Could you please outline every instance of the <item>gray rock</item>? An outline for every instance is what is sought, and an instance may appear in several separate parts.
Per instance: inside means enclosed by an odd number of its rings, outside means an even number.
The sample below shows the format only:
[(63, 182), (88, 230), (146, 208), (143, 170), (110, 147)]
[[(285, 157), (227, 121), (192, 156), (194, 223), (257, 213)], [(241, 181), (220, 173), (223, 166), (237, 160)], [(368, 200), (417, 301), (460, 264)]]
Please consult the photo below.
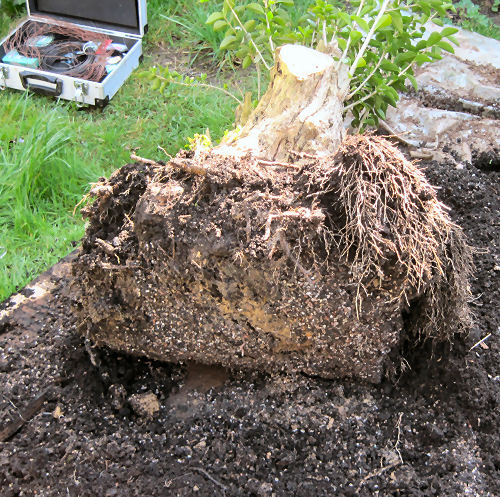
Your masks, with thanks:
[[(395, 134), (399, 135), (416, 149), (414, 153), (416, 158), (430, 158), (463, 164), (472, 162), (473, 156), (500, 148), (500, 136), (498, 132), (498, 126), (500, 115), (500, 42), (465, 30), (459, 30), (456, 36), (459, 46), (455, 48), (455, 55), (447, 54), (439, 61), (426, 64), (416, 70), (415, 74), (418, 84), (418, 91), (416, 95), (403, 97), (397, 107), (388, 109), (386, 121)], [(427, 24), (428, 32), (438, 29), (435, 25)]]

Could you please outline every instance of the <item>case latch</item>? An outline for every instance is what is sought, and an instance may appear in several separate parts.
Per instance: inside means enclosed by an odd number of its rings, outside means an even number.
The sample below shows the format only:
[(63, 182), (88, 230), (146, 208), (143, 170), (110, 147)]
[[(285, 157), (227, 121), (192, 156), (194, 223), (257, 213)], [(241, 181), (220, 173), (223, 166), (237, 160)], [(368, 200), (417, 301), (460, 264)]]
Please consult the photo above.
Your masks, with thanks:
[(0, 89), (4, 90), (7, 86), (7, 80), (9, 77), (9, 70), (8, 68), (3, 66), (3, 67), (0, 68)]
[(89, 92), (89, 84), (81, 81), (74, 81), (75, 93), (75, 102), (78, 104), (84, 104), (85, 102), (85, 96), (87, 96)]

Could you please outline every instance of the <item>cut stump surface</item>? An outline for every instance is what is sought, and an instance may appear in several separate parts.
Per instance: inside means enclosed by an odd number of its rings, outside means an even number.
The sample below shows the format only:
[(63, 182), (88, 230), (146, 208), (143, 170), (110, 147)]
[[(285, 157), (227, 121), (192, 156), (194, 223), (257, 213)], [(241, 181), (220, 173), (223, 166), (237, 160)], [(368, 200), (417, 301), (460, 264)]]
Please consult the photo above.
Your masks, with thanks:
[(290, 151), (297, 151), (322, 156), (334, 153), (340, 144), (343, 136), (343, 103), (347, 90), (347, 68), (333, 60), (331, 56), (306, 47), (294, 45), (286, 45), (276, 50), (276, 62), (271, 74), (269, 88), (244, 126), (236, 142), (217, 146), (214, 151), (222, 155), (240, 157), (249, 153), (258, 158), (274, 160), (287, 160), (290, 156)]

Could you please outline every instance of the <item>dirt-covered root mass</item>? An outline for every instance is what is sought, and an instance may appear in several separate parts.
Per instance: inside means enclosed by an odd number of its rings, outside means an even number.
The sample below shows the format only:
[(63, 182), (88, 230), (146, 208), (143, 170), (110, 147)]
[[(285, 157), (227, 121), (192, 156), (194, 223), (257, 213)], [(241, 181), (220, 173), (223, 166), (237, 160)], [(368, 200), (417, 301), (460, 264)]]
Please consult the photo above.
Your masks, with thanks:
[(73, 265), (75, 299), (73, 304), (80, 331), (96, 343), (122, 351), (168, 361), (188, 360), (269, 371), (301, 371), (326, 377), (357, 377), (378, 383), (394, 357), (406, 328), (414, 335), (445, 340), (468, 327), (470, 320), (466, 302), (469, 293), (470, 251), (459, 228), (451, 222), (444, 207), (418, 167), (404, 158), (387, 140), (374, 136), (347, 137), (335, 156), (320, 158), (298, 153), (294, 163), (270, 162), (247, 156), (237, 160), (208, 152), (200, 157), (183, 151), (168, 164), (129, 164), (92, 188), (95, 201), (84, 210), (89, 222), (81, 253)]

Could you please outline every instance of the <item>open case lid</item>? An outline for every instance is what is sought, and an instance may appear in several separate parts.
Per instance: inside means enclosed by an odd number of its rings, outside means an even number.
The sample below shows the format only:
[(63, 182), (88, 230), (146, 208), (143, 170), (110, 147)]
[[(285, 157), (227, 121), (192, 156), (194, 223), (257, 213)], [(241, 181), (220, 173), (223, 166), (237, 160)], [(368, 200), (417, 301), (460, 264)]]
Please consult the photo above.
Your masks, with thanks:
[(27, 0), (28, 13), (30, 17), (48, 17), (82, 26), (96, 28), (103, 31), (125, 33), (139, 37), (144, 36), (144, 29), (147, 23), (146, 0)]

